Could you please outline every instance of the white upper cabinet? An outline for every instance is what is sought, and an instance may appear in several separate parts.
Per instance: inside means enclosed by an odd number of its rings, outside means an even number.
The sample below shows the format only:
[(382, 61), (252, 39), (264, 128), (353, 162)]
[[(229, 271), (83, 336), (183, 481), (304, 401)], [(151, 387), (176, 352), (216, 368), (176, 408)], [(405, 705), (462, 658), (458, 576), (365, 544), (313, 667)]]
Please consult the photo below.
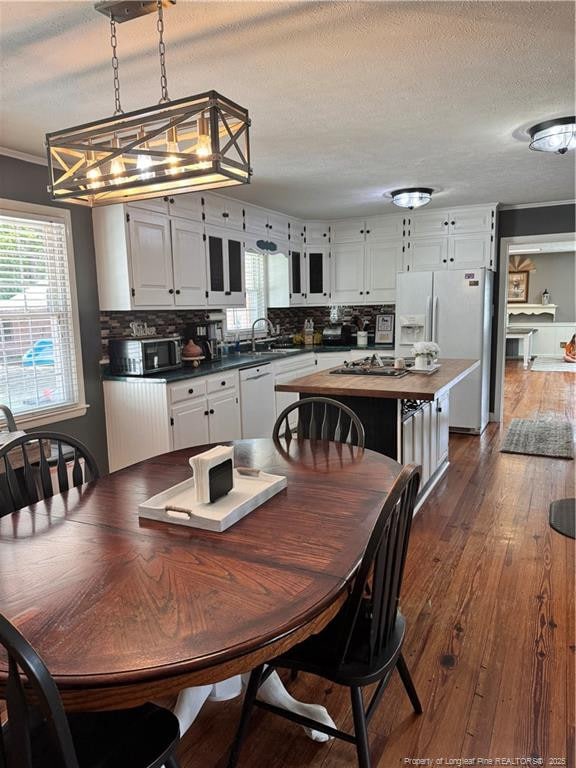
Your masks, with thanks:
[(168, 197), (159, 197), (161, 198), (156, 198), (141, 200), (131, 202), (129, 206), (155, 212), (168, 214)]
[(424, 213), (416, 213), (411, 211), (409, 216), (406, 217), (408, 222), (409, 236), (414, 238), (417, 237), (425, 237), (443, 235), (449, 235), (449, 224), (450, 220), (448, 211), (431, 211)]
[(331, 223), (331, 241), (338, 244), (349, 243), (363, 242), (365, 238), (366, 222), (360, 219), (345, 219), (347, 220), (336, 221)]
[(267, 231), (268, 217), (268, 212), (261, 208), (254, 206), (245, 206), (245, 228), (247, 232), (257, 235), (264, 236)]
[(244, 306), (245, 302), (244, 271), (245, 258), (243, 237), (234, 231), (218, 228), (206, 227), (206, 241), (208, 272), (208, 304), (214, 306)]
[(433, 271), (447, 268), (448, 264), (448, 256), (449, 246), (447, 238), (440, 236), (439, 237), (415, 238), (406, 246), (407, 264), (410, 270), (417, 271)]
[(268, 215), (268, 223), (267, 227), (269, 235), (276, 243), (278, 240), (287, 241), (289, 237), (289, 218), (280, 214), (270, 212)]
[(450, 238), (449, 243), (449, 258), (448, 263), (449, 267), (454, 269), (472, 267), (478, 268), (483, 267), (490, 269), (496, 269), (493, 263), (494, 257), (493, 236), (480, 234), (458, 234)]
[(303, 243), (305, 239), (305, 226), (303, 222), (297, 220), (289, 219), (289, 239), (291, 243)]
[(307, 245), (320, 245), (327, 246), (330, 242), (330, 226), (328, 222), (308, 221), (305, 224), (305, 240)]
[(367, 304), (394, 301), (396, 296), (396, 277), (398, 272), (402, 271), (403, 265), (403, 248), (402, 241), (383, 239), (383, 240), (366, 243), (364, 260), (365, 278), (364, 299)]
[(424, 212), (410, 212), (408, 217), (409, 225), (409, 236), (416, 237), (457, 234), (480, 233), (493, 233), (495, 221), (495, 206), (472, 206), (458, 208)]
[(237, 201), (214, 195), (205, 194), (204, 197), (204, 210), (205, 220), (207, 224), (217, 225), (235, 229), (243, 229), (244, 225), (244, 208), (243, 204)]
[(203, 237), (204, 232), (202, 223), (190, 220), (175, 217), (170, 220), (172, 251), (175, 302), (176, 306), (201, 306), (206, 303), (207, 282), (205, 245)]
[(307, 245), (305, 253), (306, 275), (306, 304), (311, 305), (324, 305), (330, 303), (330, 251), (329, 247), (314, 246), (308, 247)]
[(331, 299), (332, 303), (365, 303), (365, 285), (364, 252), (365, 247), (363, 243), (336, 243), (331, 246), (331, 283), (330, 287)]
[(366, 241), (378, 241), (384, 239), (394, 239), (399, 240), (408, 234), (407, 229), (408, 217), (398, 214), (373, 217), (367, 219), (365, 223)]
[(202, 221), (203, 211), (203, 196), (199, 193), (188, 193), (186, 194), (176, 195), (172, 197), (164, 198), (168, 204), (168, 211), (170, 215), (176, 216), (183, 218), (191, 219), (198, 222)]
[(449, 220), (449, 230), (451, 234), (482, 233), (493, 232), (495, 220), (495, 209), (492, 207), (487, 208), (481, 207), (470, 207), (468, 208), (458, 208), (450, 211)]
[(289, 238), (289, 220), (287, 216), (273, 212), (254, 206), (245, 206), (244, 210), (245, 214), (245, 227), (246, 231), (267, 239), (287, 241)]
[(127, 213), (131, 259), (133, 306), (165, 306), (174, 304), (174, 292), (172, 258), (169, 220), (165, 215), (130, 206)]
[(300, 306), (306, 304), (306, 263), (303, 246), (298, 247), (294, 243), (289, 252), (288, 268), (289, 270), (289, 306)]

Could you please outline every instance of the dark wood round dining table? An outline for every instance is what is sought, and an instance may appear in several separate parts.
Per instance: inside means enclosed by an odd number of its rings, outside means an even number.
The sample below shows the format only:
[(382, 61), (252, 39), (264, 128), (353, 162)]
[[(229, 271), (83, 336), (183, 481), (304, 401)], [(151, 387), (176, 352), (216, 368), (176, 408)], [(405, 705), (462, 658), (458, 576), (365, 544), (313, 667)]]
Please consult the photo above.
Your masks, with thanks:
[[(68, 709), (101, 709), (127, 707), (173, 694), (184, 687), (216, 682), (247, 671), (321, 629), (333, 617), (344, 600), (378, 515), (401, 466), (383, 455), (347, 445), (295, 439), (285, 451), (266, 438), (234, 442), (235, 464), (287, 476), (288, 487), (223, 533), (138, 518), (138, 504), (190, 476), (189, 457), (210, 446), (197, 447), (162, 455), (102, 477), (97, 481), (0, 518), (0, 611), (25, 635), (47, 663)], [(6, 664), (0, 653), (0, 698), (7, 674)]]

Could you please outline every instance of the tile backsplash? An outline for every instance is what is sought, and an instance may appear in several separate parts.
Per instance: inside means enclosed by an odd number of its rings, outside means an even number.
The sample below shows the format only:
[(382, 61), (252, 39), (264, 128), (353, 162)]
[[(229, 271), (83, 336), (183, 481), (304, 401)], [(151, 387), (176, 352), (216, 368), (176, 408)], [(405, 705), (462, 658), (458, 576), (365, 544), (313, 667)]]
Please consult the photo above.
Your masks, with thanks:
[(205, 318), (206, 311), (200, 310), (185, 310), (181, 311), (159, 310), (150, 310), (146, 311), (130, 311), (100, 312), (102, 350), (102, 361), (108, 361), (108, 338), (129, 337), (133, 334), (129, 324), (133, 322), (145, 323), (156, 328), (157, 335), (164, 336), (175, 334), (183, 334), (186, 326), (191, 323), (202, 322)]
[[(113, 337), (128, 337), (132, 335), (130, 323), (134, 322), (145, 323), (155, 327), (158, 335), (183, 334), (186, 326), (191, 323), (204, 321), (206, 314), (204, 310), (150, 310), (148, 311), (101, 311), (100, 316), (102, 348), (102, 361), (108, 361), (108, 338)], [(293, 307), (291, 308), (269, 308), (268, 315), (274, 326), (279, 325), (282, 334), (292, 335), (303, 330), (305, 318), (313, 318), (315, 329), (320, 330), (330, 322), (331, 308), (333, 313), (336, 308), (324, 307)], [(373, 323), (376, 314), (384, 312), (394, 312), (394, 305), (361, 305), (359, 306), (339, 306), (337, 310), (339, 318), (349, 317), (357, 314), (366, 322)]]
[(357, 315), (363, 320), (371, 324), (375, 322), (376, 314), (394, 312), (396, 307), (392, 304), (382, 305), (337, 306), (337, 308), (325, 307), (268, 308), (268, 316), (274, 325), (279, 324), (282, 334), (293, 334), (303, 330), (305, 318), (312, 318), (315, 330), (320, 330), (331, 322), (331, 310), (337, 309), (339, 320)]

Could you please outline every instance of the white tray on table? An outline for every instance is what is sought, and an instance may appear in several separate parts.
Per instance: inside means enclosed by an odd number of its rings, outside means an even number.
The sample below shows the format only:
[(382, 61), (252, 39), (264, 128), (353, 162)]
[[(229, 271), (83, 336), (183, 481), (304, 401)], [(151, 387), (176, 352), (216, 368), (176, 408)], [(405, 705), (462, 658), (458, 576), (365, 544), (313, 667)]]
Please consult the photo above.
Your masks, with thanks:
[(193, 477), (156, 495), (139, 505), (139, 517), (145, 518), (213, 531), (222, 532), (234, 524), (287, 486), (287, 477), (262, 472), (245, 474), (240, 470), (233, 469), (234, 487), (230, 492), (213, 503), (201, 503), (196, 501), (194, 479)]

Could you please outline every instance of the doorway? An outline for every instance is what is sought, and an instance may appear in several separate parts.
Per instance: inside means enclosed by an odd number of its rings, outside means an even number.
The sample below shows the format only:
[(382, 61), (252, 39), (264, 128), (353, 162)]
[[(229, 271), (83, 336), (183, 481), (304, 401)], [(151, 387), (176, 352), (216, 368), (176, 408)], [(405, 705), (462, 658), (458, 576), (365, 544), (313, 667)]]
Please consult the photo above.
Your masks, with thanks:
[[(532, 410), (541, 410), (542, 403), (535, 404), (536, 387), (549, 386), (553, 389), (561, 380), (565, 345), (576, 331), (576, 237), (574, 233), (560, 233), (553, 235), (529, 236), (502, 238), (500, 251), (501, 257), (498, 316), (498, 335), (496, 353), (496, 376), (494, 420), (499, 421), (507, 420), (507, 411), (520, 409), (524, 418), (530, 418)], [(539, 380), (536, 373), (551, 374)]]

